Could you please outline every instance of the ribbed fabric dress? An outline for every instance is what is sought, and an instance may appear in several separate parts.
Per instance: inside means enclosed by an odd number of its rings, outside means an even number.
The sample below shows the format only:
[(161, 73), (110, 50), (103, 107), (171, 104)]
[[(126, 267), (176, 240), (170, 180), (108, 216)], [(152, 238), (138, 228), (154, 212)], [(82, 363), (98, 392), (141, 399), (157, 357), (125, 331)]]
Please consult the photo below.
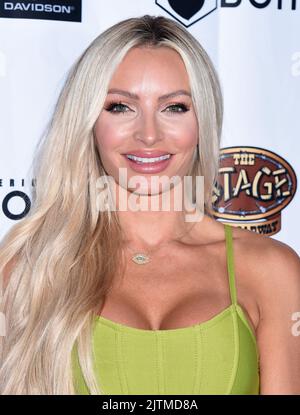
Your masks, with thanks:
[[(227, 265), (231, 300), (231, 304), (212, 318), (201, 323), (182, 328), (159, 330), (151, 330), (135, 328), (121, 324), (100, 316), (95, 316), (93, 334), (94, 363), (97, 380), (104, 393), (108, 395), (125, 395), (136, 394), (140, 395), (159, 394), (193, 394), (197, 395), (208, 394), (259, 394), (259, 354), (255, 334), (249, 324), (242, 308), (237, 301), (234, 270), (232, 227), (225, 223)], [(73, 347), (72, 358), (74, 372), (74, 386), (77, 394), (90, 394), (84, 380), (77, 355), (76, 346)]]

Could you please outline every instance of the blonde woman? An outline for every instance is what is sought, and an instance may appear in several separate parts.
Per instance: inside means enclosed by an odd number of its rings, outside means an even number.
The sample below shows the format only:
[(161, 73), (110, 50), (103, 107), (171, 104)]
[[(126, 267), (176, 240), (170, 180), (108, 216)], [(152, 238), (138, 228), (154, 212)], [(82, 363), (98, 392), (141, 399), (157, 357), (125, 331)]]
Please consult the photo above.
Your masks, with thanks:
[[(217, 174), (223, 110), (220, 83), (211, 61), (197, 40), (179, 24), (166, 18), (146, 16), (121, 21), (108, 29), (95, 39), (74, 65), (62, 90), (44, 141), (35, 157), (36, 190), (31, 211), (8, 232), (1, 245), (0, 267), (3, 290), (1, 309), (6, 321), (6, 336), (1, 337), (0, 392), (7, 394), (300, 394), (300, 338), (292, 327), (300, 310), (300, 284), (299, 257), (289, 246), (261, 235), (225, 225), (213, 219), (211, 207), (212, 186)], [(204, 177), (202, 220), (186, 221), (185, 209), (174, 210), (175, 190), (188, 175)], [(120, 202), (135, 196), (140, 203), (161, 202), (164, 193), (171, 197), (170, 209), (118, 209)], [(150, 177), (181, 178), (175, 186), (155, 188)], [(99, 199), (99, 177), (106, 180), (109, 200)], [(140, 187), (133, 190), (128, 184), (136, 175), (141, 179)], [(197, 182), (193, 181), (193, 193), (189, 200), (195, 200)], [(120, 181), (121, 169), (128, 174)], [(106, 200), (115, 201), (116, 210)]]

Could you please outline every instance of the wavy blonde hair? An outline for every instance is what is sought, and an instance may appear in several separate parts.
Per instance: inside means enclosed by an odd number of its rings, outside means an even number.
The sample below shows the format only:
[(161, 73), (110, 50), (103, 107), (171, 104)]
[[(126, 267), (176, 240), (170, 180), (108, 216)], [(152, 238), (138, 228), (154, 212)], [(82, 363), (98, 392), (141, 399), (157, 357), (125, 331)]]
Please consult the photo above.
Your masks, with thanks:
[[(165, 17), (147, 15), (121, 21), (104, 31), (91, 43), (74, 64), (69, 72), (44, 135), (34, 155), (33, 170), (36, 182), (31, 209), (27, 216), (13, 226), (2, 240), (0, 252), (0, 269), (2, 293), (1, 310), (6, 319), (6, 336), (0, 337), (0, 394), (75, 394), (72, 366), (72, 351), (75, 345), (78, 349), (78, 356), (83, 375), (91, 394), (103, 394), (94, 372), (92, 340), (93, 318), (104, 303), (104, 298), (116, 273), (123, 272), (124, 263), (115, 261), (121, 250), (121, 229), (116, 212), (101, 212), (96, 207), (96, 181), (99, 176), (106, 176), (96, 147), (93, 127), (104, 104), (110, 79), (127, 52), (134, 47), (170, 47), (180, 54), (186, 66), (199, 127), (199, 154), (191, 168), (191, 175), (203, 175), (205, 179), (204, 205), (207, 215), (211, 210), (212, 188), (217, 176), (223, 111), (222, 95), (219, 81), (210, 58), (196, 39), (178, 23)], [(9, 283), (3, 285), (9, 268)]]

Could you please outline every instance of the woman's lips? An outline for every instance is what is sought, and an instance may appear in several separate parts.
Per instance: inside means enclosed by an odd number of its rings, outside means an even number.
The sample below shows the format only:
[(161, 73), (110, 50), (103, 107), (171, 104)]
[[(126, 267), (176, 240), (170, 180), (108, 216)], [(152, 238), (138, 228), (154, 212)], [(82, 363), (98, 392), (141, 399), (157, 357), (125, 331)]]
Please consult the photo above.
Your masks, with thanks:
[(126, 157), (126, 155), (124, 155), (125, 158), (129, 164), (129, 165), (135, 172), (142, 173), (158, 173), (166, 169), (170, 163), (172, 159), (173, 155), (169, 155), (171, 156), (167, 159), (154, 162), (146, 163), (135, 161)]

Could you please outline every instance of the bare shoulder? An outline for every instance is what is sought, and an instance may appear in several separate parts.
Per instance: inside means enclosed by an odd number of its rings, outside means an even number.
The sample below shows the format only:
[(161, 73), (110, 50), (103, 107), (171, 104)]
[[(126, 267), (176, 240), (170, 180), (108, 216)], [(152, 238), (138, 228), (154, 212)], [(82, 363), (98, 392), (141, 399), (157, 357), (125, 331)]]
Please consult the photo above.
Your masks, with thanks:
[(271, 237), (243, 229), (234, 227), (233, 231), (233, 235), (235, 243), (235, 248), (243, 259), (253, 269), (260, 272), (261, 278), (263, 275), (265, 280), (270, 280), (274, 283), (276, 282), (276, 278), (281, 278), (289, 274), (291, 279), (297, 278), (297, 276), (300, 270), (300, 257), (292, 247), (282, 242)]
[(300, 354), (299, 341), (300, 331), (296, 328), (300, 325), (294, 320), (299, 320), (300, 312), (300, 258), (293, 248), (288, 245), (273, 238), (234, 228), (235, 242), (235, 251), (243, 261), (239, 266), (244, 267), (248, 287), (251, 284), (252, 296), (254, 294), (259, 307), (259, 321), (256, 328), (256, 335), (259, 352), (260, 380), (260, 394), (300, 394), (300, 380), (299, 376), (300, 366)]
[[(285, 256), (288, 255), (289, 259), (295, 258), (296, 262), (300, 259), (298, 255), (294, 249), (290, 246), (272, 237), (265, 235), (260, 234), (244, 229), (236, 227), (233, 227), (233, 236), (238, 242), (240, 247), (246, 249), (251, 249), (251, 251), (256, 251), (257, 254), (266, 255), (272, 255), (275, 253), (279, 255), (278, 260), (284, 260)], [(260, 252), (262, 248), (267, 251)]]
[(278, 300), (277, 307), (283, 302), (293, 298), (296, 306), (298, 300), (300, 305), (300, 258), (294, 249), (290, 246), (269, 236), (259, 234), (239, 228), (234, 228), (233, 231), (235, 256), (239, 265), (252, 288), (258, 301), (259, 308), (261, 313), (274, 306), (274, 304), (271, 298)]
[[(253, 326), (257, 329), (263, 319), (265, 321), (274, 316), (274, 308), (279, 313), (286, 309), (286, 318), (290, 317), (292, 311), (300, 310), (300, 258), (294, 249), (288, 245), (274, 238), (230, 225), (232, 226), (235, 279), (237, 291), (237, 298), (239, 303), (248, 314), (253, 323)], [(203, 221), (198, 228), (197, 240), (215, 247), (214, 256), (224, 252), (224, 241), (225, 237), (224, 224), (218, 221), (205, 217)]]

